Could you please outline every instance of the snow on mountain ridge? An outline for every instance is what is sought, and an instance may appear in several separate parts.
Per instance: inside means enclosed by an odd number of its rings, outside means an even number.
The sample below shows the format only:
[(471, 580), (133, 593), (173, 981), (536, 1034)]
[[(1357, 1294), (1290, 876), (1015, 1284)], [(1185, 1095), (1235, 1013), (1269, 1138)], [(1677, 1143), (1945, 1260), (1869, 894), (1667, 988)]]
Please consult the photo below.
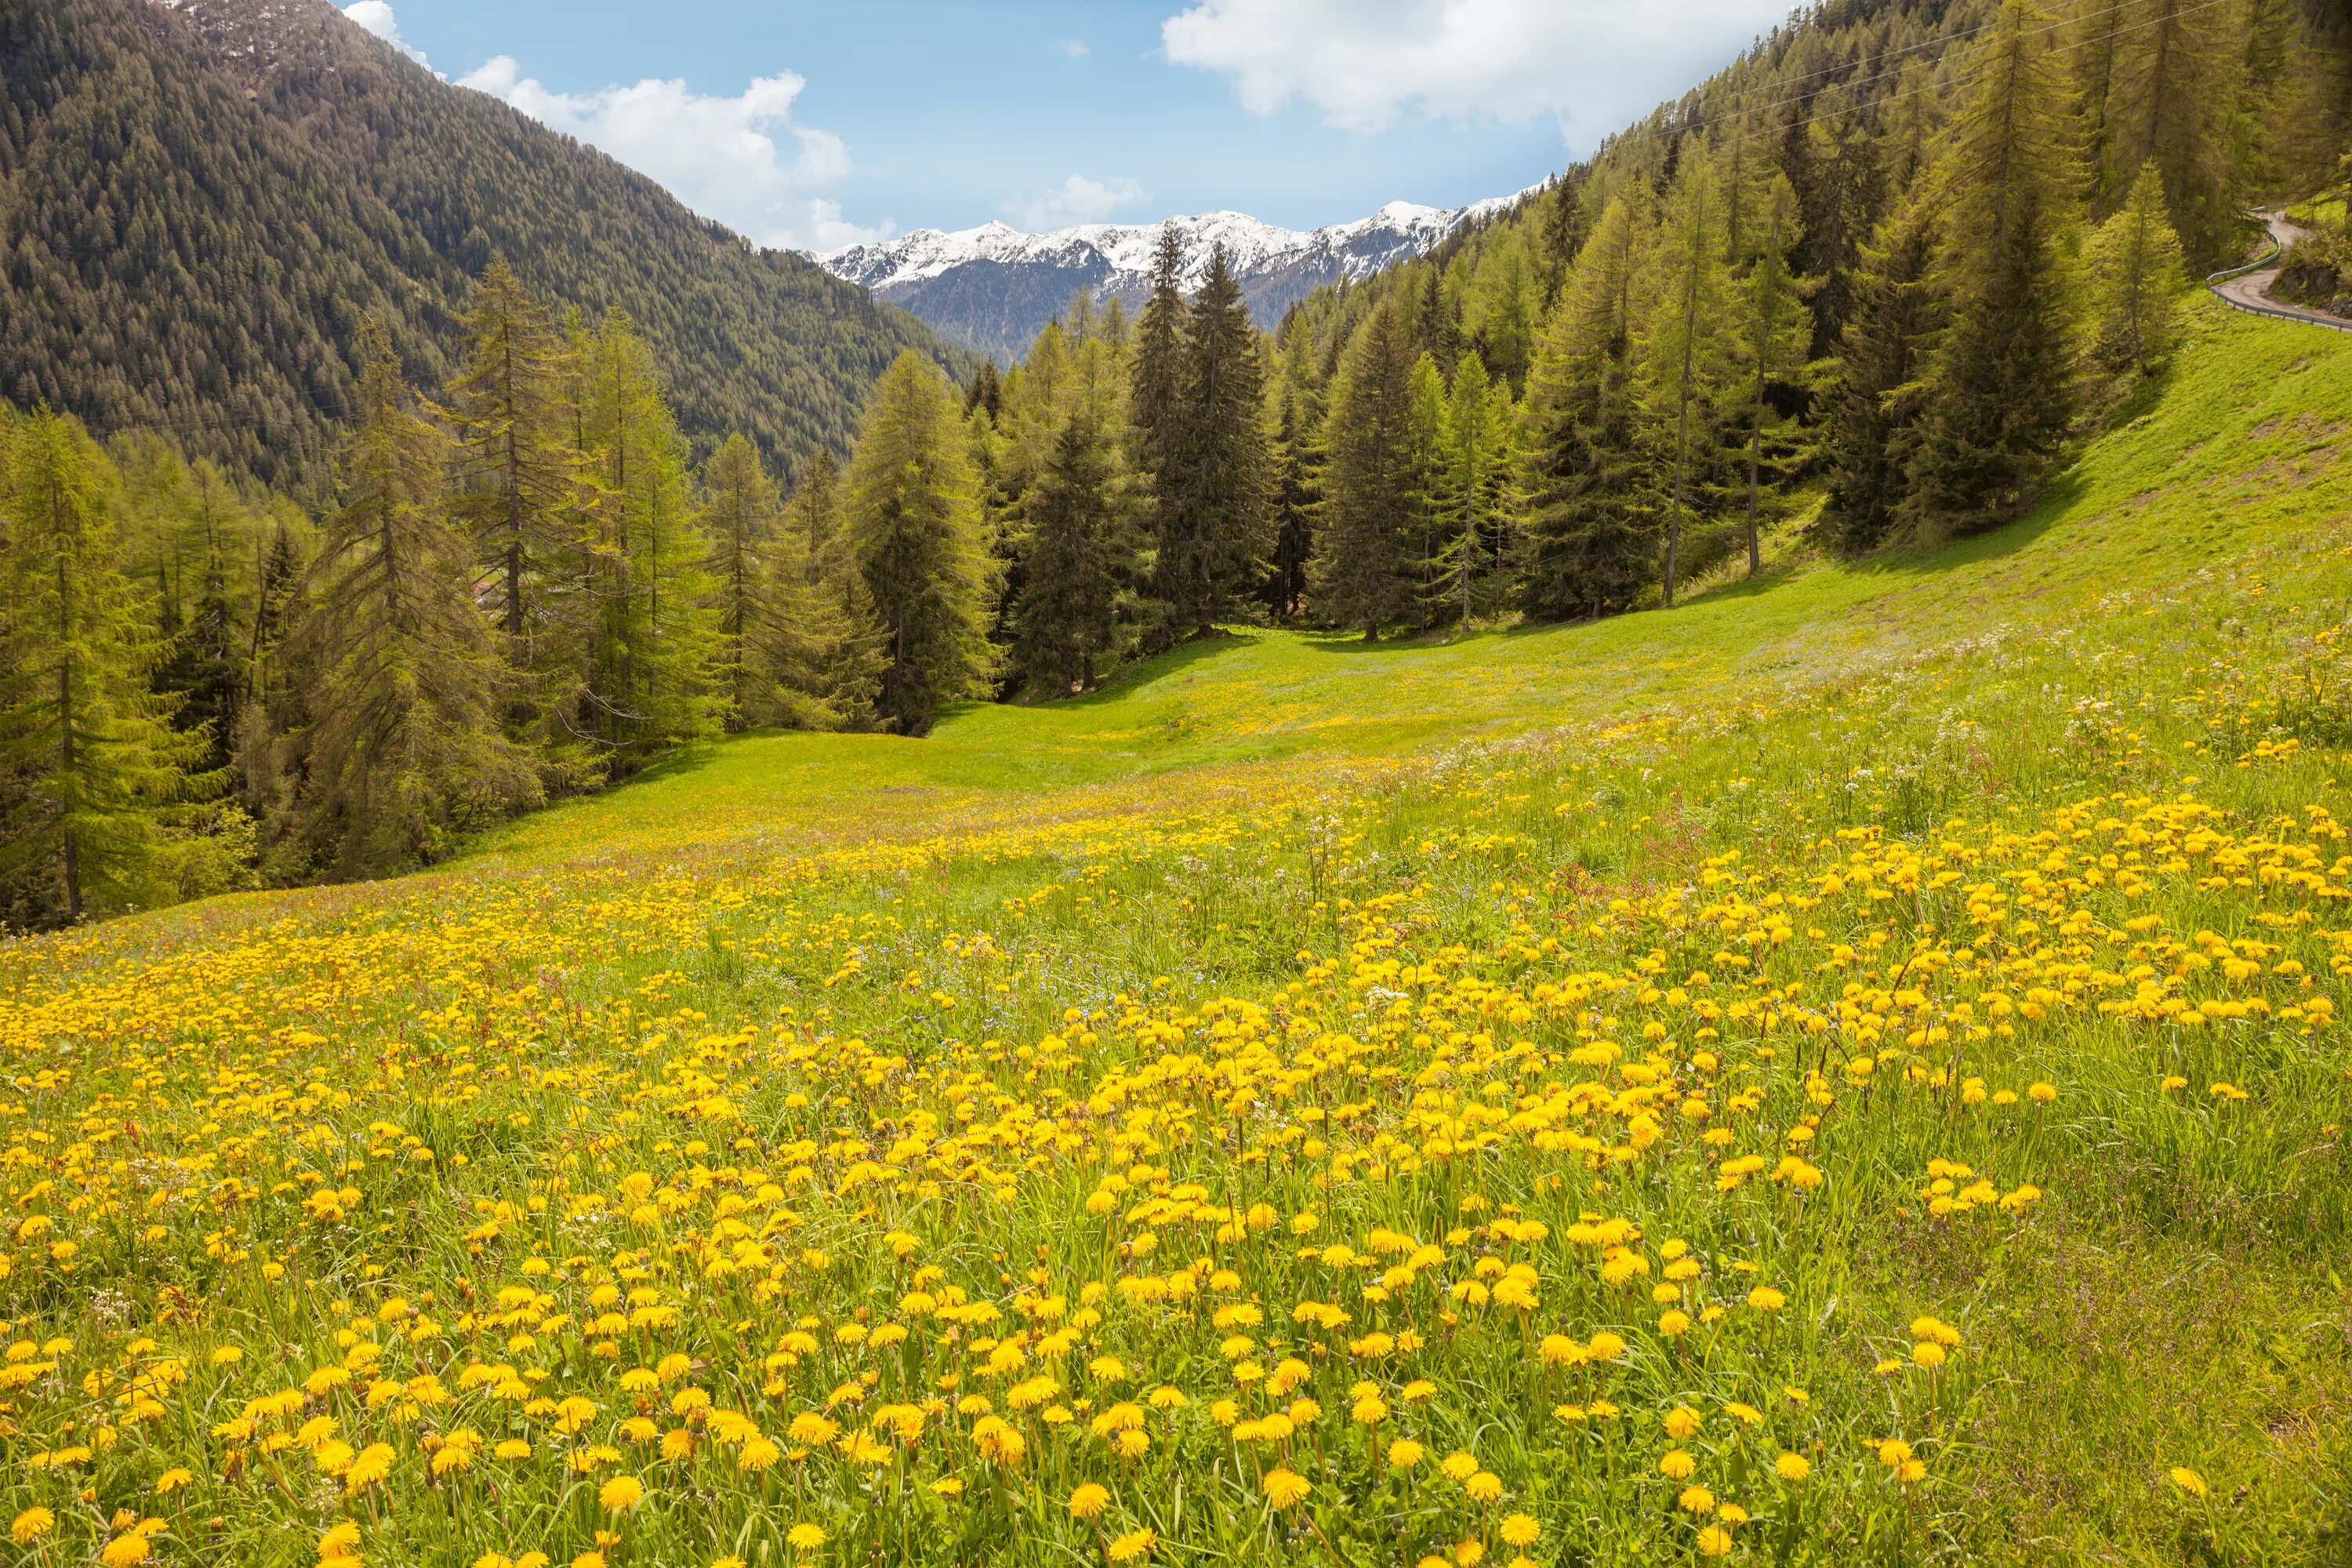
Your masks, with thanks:
[[(1189, 290), (1205, 279), (1213, 251), (1221, 243), (1236, 275), (1251, 275), (1322, 253), (1329, 255), (1343, 277), (1359, 281), (1403, 256), (1421, 254), (1439, 244), (1465, 223), (1510, 205), (1528, 193), (1444, 210), (1397, 200), (1364, 219), (1303, 231), (1281, 227), (1237, 212), (1221, 211), (1171, 218), (1183, 245), (1182, 285)], [(1101, 257), (1112, 272), (1106, 293), (1149, 274), (1163, 225), (1093, 223), (1032, 235), (994, 220), (963, 231), (916, 230), (896, 239), (855, 246), (814, 258), (834, 274), (878, 292), (920, 283), (972, 262), (1081, 266), (1088, 250)]]

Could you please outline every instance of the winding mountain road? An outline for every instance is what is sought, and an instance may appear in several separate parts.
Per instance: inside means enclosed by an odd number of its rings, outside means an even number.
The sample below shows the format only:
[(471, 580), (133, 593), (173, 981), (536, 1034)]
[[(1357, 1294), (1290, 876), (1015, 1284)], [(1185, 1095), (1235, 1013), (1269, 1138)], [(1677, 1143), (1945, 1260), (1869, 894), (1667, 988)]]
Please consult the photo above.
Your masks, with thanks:
[[(2269, 292), (2280, 271), (2275, 252), (2267, 264), (2254, 269), (2213, 274), (2208, 280), (2208, 286), (2221, 300), (2235, 308), (2253, 313), (2305, 322), (2338, 331), (2352, 331), (2352, 321), (2274, 300)], [(2282, 211), (2272, 209), (2256, 214), (2263, 222), (2280, 253), (2311, 232), (2289, 221)]]

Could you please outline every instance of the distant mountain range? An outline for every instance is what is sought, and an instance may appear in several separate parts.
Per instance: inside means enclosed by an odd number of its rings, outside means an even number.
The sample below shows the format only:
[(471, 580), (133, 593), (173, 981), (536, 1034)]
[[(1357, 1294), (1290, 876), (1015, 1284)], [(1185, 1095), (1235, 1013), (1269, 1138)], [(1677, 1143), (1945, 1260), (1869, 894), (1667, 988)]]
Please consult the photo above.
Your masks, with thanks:
[(596, 315), (614, 307), (634, 316), (654, 349), (683, 425), (703, 445), (740, 428), (785, 468), (821, 446), (846, 447), (869, 385), (908, 346), (964, 374), (974, 363), (922, 324), (789, 252), (761, 249), (688, 210), (654, 182), (487, 96), (448, 85), (319, 0), (0, 0), (0, 401), (53, 404), (105, 432), (162, 426), (199, 452), (286, 486), (323, 481), (336, 431), (351, 412), (356, 333), (367, 315), (385, 322), (419, 384), (437, 386), (461, 354), (460, 319), (477, 273), (499, 253), (549, 302)]
[[(1035, 235), (993, 223), (958, 232), (921, 229), (892, 240), (856, 246), (817, 258), (832, 274), (868, 289), (877, 300), (904, 307), (953, 341), (1008, 363), (1024, 354), (1037, 334), (1083, 288), (1101, 302), (1118, 298), (1132, 309), (1148, 297), (1154, 254), (1163, 225), (1088, 224)], [(1428, 253), (1469, 223), (1516, 205), (1529, 192), (1454, 208), (1433, 208), (1399, 201), (1360, 221), (1303, 231), (1279, 227), (1235, 212), (1218, 212), (1169, 219), (1182, 242), (1184, 288), (1191, 290), (1206, 276), (1213, 250), (1221, 244), (1260, 325), (1272, 327), (1290, 305), (1325, 284), (1364, 279), (1397, 261)]]

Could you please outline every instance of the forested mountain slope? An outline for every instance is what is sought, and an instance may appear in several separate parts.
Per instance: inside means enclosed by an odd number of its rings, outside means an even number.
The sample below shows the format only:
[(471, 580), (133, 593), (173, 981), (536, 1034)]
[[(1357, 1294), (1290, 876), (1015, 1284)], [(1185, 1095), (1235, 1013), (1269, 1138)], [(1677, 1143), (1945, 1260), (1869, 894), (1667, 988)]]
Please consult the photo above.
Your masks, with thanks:
[(445, 379), (469, 279), (500, 252), (532, 290), (593, 315), (615, 308), (635, 318), (666, 370), (684, 428), (700, 442), (740, 429), (787, 468), (817, 446), (845, 447), (866, 389), (897, 353), (912, 345), (958, 370), (963, 362), (920, 324), (791, 253), (765, 251), (693, 215), (654, 183), (487, 97), (443, 83), (318, 0), (0, 0), (0, 402), (51, 402), (105, 433), (133, 426), (165, 427), (199, 451), (281, 483), (322, 478), (331, 428), (351, 412), (355, 337), (362, 316), (379, 316), (423, 383)]

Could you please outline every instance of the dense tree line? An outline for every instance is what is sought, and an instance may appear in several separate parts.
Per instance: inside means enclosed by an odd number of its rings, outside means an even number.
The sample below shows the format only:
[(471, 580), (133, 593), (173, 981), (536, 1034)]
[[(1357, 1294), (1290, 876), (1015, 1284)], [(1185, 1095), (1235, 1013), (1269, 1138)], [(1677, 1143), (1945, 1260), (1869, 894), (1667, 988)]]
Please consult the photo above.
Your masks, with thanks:
[(493, 259), (462, 318), (464, 353), (446, 385), (421, 397), (383, 324), (363, 321), (354, 418), (338, 448), (335, 498), (318, 518), (151, 433), (96, 443), (77, 419), (39, 406), (0, 421), (0, 924), (33, 928), (247, 884), (359, 875), (425, 863), (513, 810), (628, 775), (679, 745), (751, 725), (927, 727), (940, 701), (982, 692), (994, 667), (984, 620), (993, 574), (960, 400), (935, 363), (911, 350), (885, 374), (846, 477), (820, 453), (787, 502), (751, 440), (736, 433), (697, 466), (645, 341), (625, 315), (562, 317)]

